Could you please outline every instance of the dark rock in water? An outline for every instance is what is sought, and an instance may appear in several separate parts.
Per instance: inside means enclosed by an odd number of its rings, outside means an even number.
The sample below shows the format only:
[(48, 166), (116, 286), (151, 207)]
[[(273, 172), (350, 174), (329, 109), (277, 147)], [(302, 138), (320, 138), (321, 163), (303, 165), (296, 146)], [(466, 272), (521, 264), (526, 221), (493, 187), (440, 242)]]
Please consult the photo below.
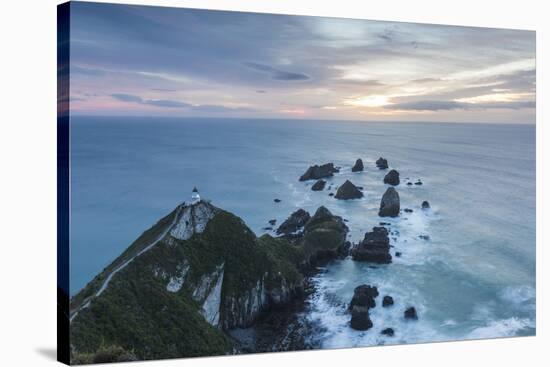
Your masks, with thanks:
[(388, 233), (387, 229), (383, 227), (374, 227), (372, 232), (366, 233), (364, 239), (356, 247), (352, 252), (352, 256), (353, 260), (386, 264), (391, 262), (392, 258), (389, 252), (390, 249)]
[(311, 190), (314, 191), (322, 191), (324, 188), (326, 184), (326, 181), (321, 179), (320, 179), (316, 181), (315, 184), (312, 185)]
[(315, 179), (315, 180), (328, 177), (332, 177), (334, 173), (339, 172), (338, 168), (335, 168), (333, 163), (328, 163), (320, 166), (318, 165), (310, 166), (306, 172), (300, 177), (299, 181), (305, 181)]
[(395, 255), (397, 257), (401, 257), (402, 253), (400, 252), (396, 252)]
[(383, 297), (382, 307), (388, 307), (394, 304), (394, 301), (392, 297), (388, 295), (387, 295)]
[(393, 337), (394, 335), (394, 329), (392, 328), (386, 328), (381, 331), (381, 334), (386, 336)]
[(394, 186), (399, 185), (400, 181), (399, 174), (399, 172), (393, 169), (389, 171), (384, 178), (384, 183), (389, 184)]
[(277, 198), (273, 200), (275, 203), (280, 203), (281, 201), (281, 200)]
[(307, 263), (311, 266), (316, 266), (317, 264), (337, 258), (342, 258), (348, 255), (350, 244), (346, 239), (348, 232), (348, 228), (341, 217), (333, 215), (327, 208), (321, 205), (304, 227), (303, 248)]
[(379, 294), (377, 287), (373, 286), (365, 285), (357, 286), (354, 291), (354, 295), (349, 306), (350, 311), (354, 306), (362, 306), (370, 308), (374, 308), (376, 305), (375, 299)]
[(400, 201), (399, 196), (397, 192), (393, 187), (389, 187), (384, 194), (381, 200), (380, 208), (379, 212), (379, 216), (384, 217), (396, 217), (399, 215), (400, 207)]
[(343, 200), (363, 198), (363, 193), (352, 183), (348, 180), (346, 180), (344, 184), (339, 187), (335, 196), (336, 200), (337, 199)]
[(263, 227), (262, 230), (266, 231), (270, 231), (274, 229), (271, 227)]
[(412, 213), (414, 211), (412, 209), (406, 208), (405, 207), (404, 212), (408, 213)]
[(363, 171), (364, 169), (363, 161), (361, 159), (357, 159), (355, 164), (352, 168), (352, 172), (356, 172)]
[(352, 313), (351, 320), (350, 324), (353, 329), (361, 331), (367, 330), (372, 328), (373, 324), (370, 318), (367, 308), (357, 306), (353, 308)]
[(376, 287), (372, 287), (367, 285), (362, 285), (355, 288), (353, 297), (350, 304), (349, 308), (351, 311), (351, 327), (356, 330), (369, 330), (373, 325), (369, 315), (369, 309), (376, 306), (375, 299), (378, 295), (378, 291)]
[(276, 224), (276, 219), (272, 219), (268, 221), (269, 224), (273, 226), (274, 225)]
[(426, 241), (430, 239), (430, 236), (428, 235), (419, 235), (418, 237), (421, 239), (426, 240)]
[(422, 209), (429, 209), (430, 207), (430, 205), (428, 201), (423, 201), (421, 205)]
[(418, 318), (417, 312), (416, 311), (414, 307), (410, 307), (406, 309), (404, 313), (404, 318), (406, 319), (413, 320), (417, 320)]
[(387, 226), (391, 225), (391, 223), (385, 222), (379, 222), (379, 225), (382, 226), (389, 225)]
[(285, 220), (279, 227), (277, 230), (277, 234), (283, 234), (287, 235), (295, 232), (304, 227), (306, 223), (310, 220), (310, 215), (306, 210), (300, 209), (292, 213), (290, 217)]
[(422, 181), (418, 180), (416, 180), (418, 181), (413, 184), (415, 185), (423, 185)]
[(411, 182), (407, 182), (408, 187), (409, 186), (413, 185), (413, 183)]
[(329, 193), (329, 196), (334, 196), (334, 193)]
[(376, 166), (380, 169), (386, 169), (388, 168), (388, 164), (387, 160), (381, 157), (376, 161)]

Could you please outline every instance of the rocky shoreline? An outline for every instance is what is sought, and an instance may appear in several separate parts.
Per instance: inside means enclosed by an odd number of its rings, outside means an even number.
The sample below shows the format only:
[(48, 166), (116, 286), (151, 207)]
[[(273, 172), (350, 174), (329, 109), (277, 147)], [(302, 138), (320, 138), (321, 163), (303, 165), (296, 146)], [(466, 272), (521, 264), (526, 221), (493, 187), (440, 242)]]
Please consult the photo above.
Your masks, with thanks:
[[(301, 350), (317, 347), (307, 343), (305, 336), (315, 332), (301, 315), (307, 308), (315, 289), (310, 282), (322, 266), (332, 261), (350, 256), (352, 260), (386, 266), (392, 263), (390, 231), (386, 228), (389, 223), (382, 222), (364, 235), (363, 241), (353, 244), (348, 239), (347, 220), (331, 213), (325, 206), (319, 206), (312, 214), (303, 209), (296, 210), (276, 228), (277, 219), (270, 219), (264, 230), (273, 233), (256, 237), (241, 219), (199, 198), (196, 202), (182, 204), (134, 242), (127, 250), (71, 300), (71, 337), (74, 363), (92, 362), (104, 343), (131, 353), (139, 359), (185, 357), (200, 355), (232, 354), (289, 350)], [(378, 295), (376, 285), (358, 284), (349, 305), (350, 321), (349, 328), (367, 330), (374, 326), (368, 311), (375, 306)], [(133, 318), (147, 320), (149, 327), (159, 327), (177, 315), (179, 327), (170, 331), (179, 341), (171, 347), (159, 341), (157, 349), (151, 349), (148, 334), (152, 331), (145, 328), (142, 343), (137, 330), (110, 330), (109, 323), (132, 323)], [(382, 180), (388, 186), (380, 201), (379, 217), (399, 217), (401, 212), (399, 195), (395, 187), (400, 184), (399, 173), (392, 168)], [(300, 182), (316, 180), (311, 190), (320, 195), (328, 184), (330, 191), (341, 169), (332, 163), (311, 166), (298, 178)], [(336, 187), (335, 200), (364, 200), (363, 189), (348, 180)], [(357, 159), (350, 170), (355, 175), (369, 174), (362, 159)], [(419, 316), (411, 304), (402, 314), (407, 320), (416, 320)], [(384, 295), (381, 305), (390, 312), (394, 301), (391, 295)], [(382, 171), (389, 168), (387, 159), (380, 157), (375, 166)], [(382, 334), (390, 338), (396, 330), (392, 327), (383, 330)], [(430, 210), (430, 204), (426, 201), (421, 204), (422, 210)], [(194, 352), (190, 354), (186, 343), (193, 343)], [(154, 300), (150, 309), (140, 306)], [(170, 312), (159, 315), (159, 308)], [(128, 293), (128, 285), (133, 287), (133, 294)], [(190, 331), (194, 338), (188, 340)], [(401, 251), (394, 254), (400, 258)]]

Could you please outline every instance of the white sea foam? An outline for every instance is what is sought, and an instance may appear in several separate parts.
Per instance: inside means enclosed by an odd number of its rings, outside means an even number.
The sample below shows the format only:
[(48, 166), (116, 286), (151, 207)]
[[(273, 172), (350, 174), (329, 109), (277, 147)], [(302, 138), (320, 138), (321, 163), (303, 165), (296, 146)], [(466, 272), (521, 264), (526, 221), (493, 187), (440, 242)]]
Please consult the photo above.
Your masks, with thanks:
[(532, 320), (525, 318), (519, 318), (514, 317), (506, 319), (489, 321), (485, 326), (476, 328), (469, 333), (466, 338), (471, 339), (493, 338), (498, 337), (507, 337), (516, 335), (520, 331), (527, 328), (531, 328), (535, 327), (534, 323)]
[(519, 286), (517, 287), (507, 287), (502, 290), (499, 295), (500, 298), (505, 301), (516, 305), (523, 304), (528, 302), (532, 302), (533, 304), (536, 296), (536, 291), (534, 287), (528, 286)]

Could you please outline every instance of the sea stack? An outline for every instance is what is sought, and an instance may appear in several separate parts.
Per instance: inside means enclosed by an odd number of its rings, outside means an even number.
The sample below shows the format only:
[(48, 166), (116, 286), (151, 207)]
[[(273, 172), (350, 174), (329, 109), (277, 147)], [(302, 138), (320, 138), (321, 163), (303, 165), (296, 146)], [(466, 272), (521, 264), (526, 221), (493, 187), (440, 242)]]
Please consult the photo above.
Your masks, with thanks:
[(388, 164), (387, 160), (381, 157), (376, 161), (376, 166), (380, 169), (386, 169), (388, 168)]
[(404, 312), (404, 318), (408, 320), (418, 320), (418, 316), (415, 308), (413, 307), (408, 307)]
[(352, 252), (352, 256), (353, 260), (357, 261), (374, 262), (372, 263), (386, 264), (391, 263), (392, 259), (390, 252), (389, 238), (387, 229), (383, 227), (374, 227), (372, 231), (365, 234), (363, 241), (360, 242)]
[(389, 184), (394, 186), (399, 185), (400, 181), (399, 174), (399, 172), (393, 169), (392, 170), (388, 172), (384, 178), (384, 183)]
[(311, 190), (314, 191), (321, 191), (325, 188), (326, 182), (325, 180), (321, 179), (320, 179), (316, 181), (315, 184), (312, 185)]
[(362, 285), (355, 288), (353, 297), (350, 304), (349, 308), (351, 312), (351, 327), (356, 330), (369, 330), (373, 325), (369, 315), (369, 309), (375, 307), (375, 298), (379, 295), (377, 288), (369, 285)]
[(336, 199), (345, 200), (362, 198), (363, 194), (353, 183), (348, 180), (346, 180), (344, 184), (339, 187), (335, 196)]
[(364, 170), (364, 168), (363, 161), (361, 159), (357, 159), (354, 166), (352, 168), (352, 172), (359, 172)]
[(400, 201), (398, 192), (393, 187), (389, 187), (384, 194), (381, 201), (379, 212), (379, 217), (396, 217), (399, 215), (400, 207)]
[(335, 168), (333, 163), (325, 163), (327, 164), (310, 166), (306, 172), (300, 177), (299, 181), (316, 180), (323, 178), (332, 177), (334, 173), (339, 172), (339, 169)]

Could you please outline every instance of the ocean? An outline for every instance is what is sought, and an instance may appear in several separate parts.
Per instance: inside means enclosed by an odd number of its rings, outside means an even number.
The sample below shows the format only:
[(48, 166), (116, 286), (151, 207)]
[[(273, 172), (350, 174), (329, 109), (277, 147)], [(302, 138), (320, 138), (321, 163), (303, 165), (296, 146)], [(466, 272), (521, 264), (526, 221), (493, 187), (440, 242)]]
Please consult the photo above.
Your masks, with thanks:
[[(360, 122), (341, 121), (102, 117), (72, 116), (71, 121), (71, 291), (72, 296), (122, 252), (133, 240), (181, 202), (188, 201), (194, 186), (215, 205), (239, 216), (259, 235), (266, 233), (269, 219), (277, 219), (277, 226), (296, 209), (304, 208), (312, 214), (321, 205), (348, 220), (351, 242), (357, 242), (381, 220), (376, 213), (386, 186), (382, 180), (387, 171), (379, 171), (373, 162), (380, 156), (388, 158), (390, 168), (400, 171), (401, 183), (398, 187), (402, 207), (414, 210), (394, 219), (381, 219), (392, 227), (391, 253), (402, 252), (390, 265), (376, 266), (347, 259), (335, 261), (323, 267), (312, 280), (315, 289), (301, 318), (316, 328), (306, 339), (312, 347), (327, 348), (535, 335), (535, 258), (536, 192), (535, 151), (535, 125), (434, 123)], [(380, 295), (370, 314), (375, 327), (363, 332), (350, 329), (346, 305), (351, 299), (354, 288), (361, 284), (377, 285)], [(342, 170), (327, 181), (331, 191), (311, 192), (311, 182), (298, 182), (299, 178), (310, 165), (332, 162)], [(341, 202), (327, 195), (347, 179), (364, 188), (365, 198)], [(406, 322), (402, 312), (408, 305), (416, 308), (420, 320)], [(381, 308), (381, 297), (390, 294), (396, 303), (391, 309)], [(358, 157), (365, 163), (365, 172), (352, 173), (350, 169)], [(394, 338), (382, 337), (379, 332), (388, 326), (396, 329)], [(431, 202), (430, 211), (419, 210), (423, 200)], [(405, 185), (420, 179), (424, 185)]]

